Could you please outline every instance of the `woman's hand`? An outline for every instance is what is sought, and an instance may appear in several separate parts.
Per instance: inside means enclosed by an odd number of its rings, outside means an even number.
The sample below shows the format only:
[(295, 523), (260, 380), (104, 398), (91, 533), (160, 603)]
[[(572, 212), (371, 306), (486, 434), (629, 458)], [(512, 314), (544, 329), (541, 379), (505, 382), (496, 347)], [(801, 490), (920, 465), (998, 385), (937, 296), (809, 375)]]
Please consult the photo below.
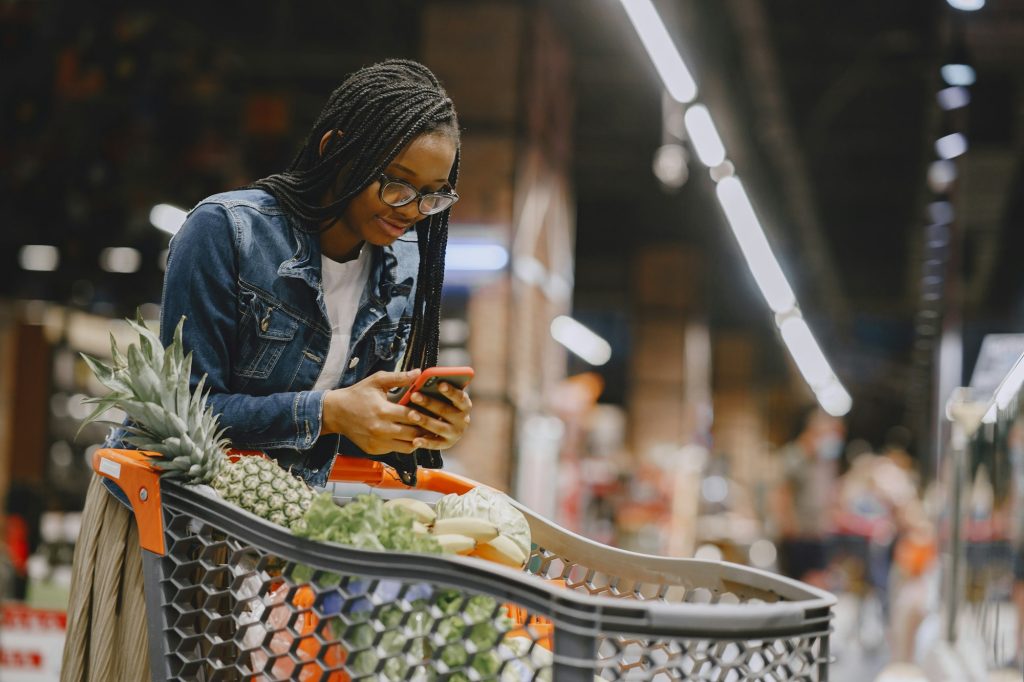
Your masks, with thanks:
[(413, 441), (414, 447), (438, 450), (448, 449), (460, 440), (471, 420), (470, 413), (473, 404), (465, 391), (445, 382), (440, 382), (439, 389), (449, 402), (434, 398), (419, 392), (413, 393), (410, 399), (415, 404), (433, 414), (429, 415), (410, 409), (408, 418), (414, 424), (422, 428), (426, 433)]
[(328, 391), (325, 395), (323, 407), (323, 433), (341, 433), (367, 454), (377, 455), (395, 452), (408, 454), (421, 447), (426, 447), (415, 442), (430, 434), (420, 428), (422, 421), (412, 419), (411, 414), (423, 416), (407, 407), (397, 405), (388, 401), (387, 393), (389, 389), (411, 385), (421, 371), (417, 369), (407, 372), (377, 372), (349, 387)]

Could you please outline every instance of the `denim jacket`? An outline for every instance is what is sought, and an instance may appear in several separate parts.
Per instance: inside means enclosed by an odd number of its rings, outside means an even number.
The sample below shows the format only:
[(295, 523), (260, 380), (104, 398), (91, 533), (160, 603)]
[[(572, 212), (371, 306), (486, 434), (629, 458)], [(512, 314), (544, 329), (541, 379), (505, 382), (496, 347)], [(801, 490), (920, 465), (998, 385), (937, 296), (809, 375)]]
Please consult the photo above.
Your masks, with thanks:
[[(311, 484), (325, 485), (335, 454), (364, 455), (353, 443), (335, 434), (322, 434), (322, 410), (325, 392), (311, 390), (323, 369), (331, 338), (321, 282), (321, 254), (318, 236), (300, 231), (273, 196), (261, 190), (239, 190), (212, 196), (198, 203), (170, 244), (161, 311), (161, 340), (167, 345), (180, 318), (184, 315), (183, 345), (192, 354), (191, 387), (204, 375), (211, 405), (234, 448), (263, 450)], [(349, 359), (338, 386), (348, 386), (379, 370), (393, 371), (403, 354), (410, 334), (419, 253), (414, 232), (386, 247), (373, 246), (370, 273), (352, 328)]]

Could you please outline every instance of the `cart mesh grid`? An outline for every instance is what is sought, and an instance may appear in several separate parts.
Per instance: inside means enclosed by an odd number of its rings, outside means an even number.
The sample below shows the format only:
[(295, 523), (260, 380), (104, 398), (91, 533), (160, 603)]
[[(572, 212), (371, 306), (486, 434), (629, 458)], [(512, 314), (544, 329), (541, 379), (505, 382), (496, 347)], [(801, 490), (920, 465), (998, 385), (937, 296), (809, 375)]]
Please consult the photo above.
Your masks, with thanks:
[[(725, 619), (738, 608), (769, 609), (787, 606), (776, 593), (732, 581), (730, 589), (663, 572), (663, 581), (640, 581), (615, 575), (610, 566), (590, 567), (543, 547), (535, 547), (526, 574), (463, 558), (370, 552), (296, 539), (278, 527), (180, 485), (161, 485), (166, 555), (143, 552), (151, 651), (155, 680), (434, 680), (555, 681), (586, 680), (816, 681), (827, 679), (830, 603), (746, 621), (711, 623), (719, 609)], [(657, 559), (662, 565), (687, 564), (684, 560)], [(551, 537), (551, 527), (536, 529), (541, 537)], [(567, 543), (587, 541), (565, 534)], [(606, 547), (601, 552), (625, 554)]]

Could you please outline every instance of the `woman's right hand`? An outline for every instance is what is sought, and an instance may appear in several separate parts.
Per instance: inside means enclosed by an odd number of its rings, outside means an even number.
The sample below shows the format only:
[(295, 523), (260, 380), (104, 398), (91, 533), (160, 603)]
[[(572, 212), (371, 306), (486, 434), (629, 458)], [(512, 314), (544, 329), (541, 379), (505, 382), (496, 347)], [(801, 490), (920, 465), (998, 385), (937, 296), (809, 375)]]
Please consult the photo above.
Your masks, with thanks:
[(413, 422), (411, 409), (389, 402), (387, 394), (390, 389), (411, 385), (420, 373), (419, 368), (406, 372), (377, 372), (349, 387), (331, 390), (325, 394), (323, 406), (322, 433), (337, 433), (347, 437), (366, 454), (379, 455), (392, 452), (411, 453), (417, 449), (412, 442), (426, 433)]

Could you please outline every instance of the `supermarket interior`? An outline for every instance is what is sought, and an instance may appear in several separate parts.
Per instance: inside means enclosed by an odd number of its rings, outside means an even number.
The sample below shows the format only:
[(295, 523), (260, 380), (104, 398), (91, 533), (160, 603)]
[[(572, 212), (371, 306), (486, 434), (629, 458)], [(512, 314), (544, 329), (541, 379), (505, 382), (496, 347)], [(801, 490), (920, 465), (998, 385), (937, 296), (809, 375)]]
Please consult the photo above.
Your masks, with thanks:
[[(471, 418), (443, 449), (444, 470), (506, 493), (532, 514), (521, 568), (565, 590), (590, 565), (578, 609), (626, 595), (683, 628), (620, 634), (613, 617), (590, 651), (559, 649), (575, 630), (557, 603), (545, 611), (524, 592), (491, 592), (501, 603), (521, 601), (552, 629), (517, 655), (507, 641), (490, 649), (497, 667), (481, 668), (485, 647), (473, 639), (465, 672), (428, 645), (395, 654), (380, 636), (360, 650), (347, 633), (339, 650), (321, 626), (313, 676), (296, 622), (258, 642), (238, 624), (229, 656), (216, 647), (184, 665), (181, 622), (158, 629), (188, 564), (177, 564), (161, 589), (146, 569), (145, 606), (154, 679), (819, 680), (858, 682), (1022, 680), (1024, 666), (1024, 229), (1024, 0), (901, 0), (897, 2), (821, 2), (790, 0), (378, 0), (374, 2), (114, 3), (0, 1), (0, 202), (7, 217), (0, 233), (0, 676), (7, 682), (135, 679), (64, 672), (79, 568), (72, 565), (92, 522), (82, 514), (102, 473), (113, 492), (110, 428), (137, 414), (118, 402), (94, 421), (97, 403), (117, 382), (84, 356), (134, 372), (143, 354), (117, 360), (111, 350), (141, 342), (135, 318), (168, 343), (169, 307), (185, 315), (185, 345), (212, 392), (265, 396), (287, 371), (296, 400), (282, 419), (299, 429), (301, 400), (344, 457), (367, 448), (307, 399), (364, 382), (370, 367), (395, 371), (416, 352), (438, 367), (473, 367)], [(250, 236), (233, 203), (234, 262), (192, 225), (213, 213), (196, 205), (301, 164), (303, 146), (318, 141), (321, 158), (343, 158), (323, 226), (372, 200), (396, 214), (416, 206), (420, 256), (444, 248), (439, 311), (431, 312), (430, 265), (405, 267), (422, 287), (391, 282), (383, 322), (398, 300), (416, 314), (356, 338), (367, 311), (351, 307), (346, 329), (316, 301), (272, 303), (296, 259), (267, 263), (285, 237)], [(392, 58), (418, 61), (441, 81), (440, 109), (457, 111), (457, 125), (394, 140), (357, 117), (319, 138), (325, 102), (356, 71)], [(743, 613), (812, 597), (829, 608), (823, 635), (761, 633)], [(699, 604), (688, 571), (745, 576), (762, 591), (756, 602)], [(260, 601), (265, 614), (296, 606), (298, 578), (263, 558), (264, 588), (224, 602)], [(637, 586), (593, 589), (602, 556), (669, 577), (654, 600)], [(389, 177), (424, 157), (415, 141), (442, 140), (450, 149), (439, 183)], [(229, 440), (246, 425), (260, 432), (271, 410), (237, 407), (210, 397)], [(291, 225), (295, 205), (261, 183), (263, 225)], [(186, 486), (167, 483), (165, 524), (188, 514)], [(325, 489), (341, 502), (371, 487), (332, 476)], [(415, 585), (399, 590), (405, 633), (418, 616)], [(340, 371), (300, 386), (303, 367), (334, 360)], [(296, 340), (308, 332), (332, 337), (325, 361)], [(538, 537), (568, 539), (553, 570)], [(383, 150), (383, 161), (343, 156), (356, 144)], [(385, 579), (373, 573), (372, 603), (382, 610)], [(315, 619), (336, 617), (316, 591)], [(539, 650), (554, 646), (554, 664), (536, 664)], [(476, 556), (451, 560), (475, 577)], [(436, 345), (420, 321), (436, 316)], [(317, 493), (327, 480), (301, 470)], [(360, 651), (381, 661), (359, 670)], [(287, 599), (267, 586), (294, 585)], [(630, 660), (633, 640), (648, 652)]]

